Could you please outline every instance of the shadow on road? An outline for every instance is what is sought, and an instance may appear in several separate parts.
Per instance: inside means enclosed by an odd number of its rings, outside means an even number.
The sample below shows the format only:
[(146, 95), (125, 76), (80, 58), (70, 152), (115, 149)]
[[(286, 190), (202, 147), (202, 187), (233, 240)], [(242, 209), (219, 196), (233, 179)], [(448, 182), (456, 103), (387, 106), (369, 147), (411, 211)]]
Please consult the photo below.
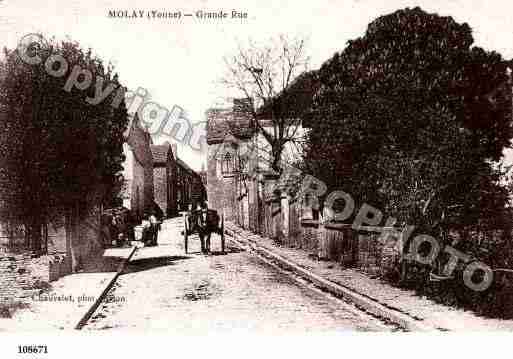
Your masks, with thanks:
[(164, 256), (162, 257), (158, 257), (135, 259), (130, 261), (125, 270), (123, 274), (138, 272), (164, 266), (175, 265), (179, 261), (190, 259), (193, 257), (187, 256)]
[[(124, 272), (124, 274), (144, 271), (164, 266), (174, 265), (183, 260), (188, 260), (203, 254), (199, 251), (193, 251), (195, 252), (190, 252), (186, 255), (153, 255), (148, 252), (150, 256), (141, 258), (134, 257), (128, 264)], [(209, 256), (221, 256), (243, 252), (244, 252), (244, 249), (228, 245), (224, 253), (219, 250), (215, 250), (210, 253)], [(141, 250), (140, 254), (144, 256), (145, 254)]]
[[(213, 256), (217, 256), (228, 255), (234, 253), (238, 253), (243, 252), (246, 250), (235, 247), (227, 246), (224, 253), (220, 250), (211, 250), (209, 254), (209, 255)], [(188, 254), (195, 255), (201, 255), (204, 254), (200, 251), (189, 251)]]

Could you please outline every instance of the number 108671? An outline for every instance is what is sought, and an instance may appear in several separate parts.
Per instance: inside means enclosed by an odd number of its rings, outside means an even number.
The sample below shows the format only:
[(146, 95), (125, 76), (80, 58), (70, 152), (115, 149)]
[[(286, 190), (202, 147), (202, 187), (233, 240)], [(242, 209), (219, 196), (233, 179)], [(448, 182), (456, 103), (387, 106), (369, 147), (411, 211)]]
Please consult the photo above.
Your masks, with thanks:
[(46, 345), (19, 345), (18, 348), (18, 354), (48, 354), (48, 350)]

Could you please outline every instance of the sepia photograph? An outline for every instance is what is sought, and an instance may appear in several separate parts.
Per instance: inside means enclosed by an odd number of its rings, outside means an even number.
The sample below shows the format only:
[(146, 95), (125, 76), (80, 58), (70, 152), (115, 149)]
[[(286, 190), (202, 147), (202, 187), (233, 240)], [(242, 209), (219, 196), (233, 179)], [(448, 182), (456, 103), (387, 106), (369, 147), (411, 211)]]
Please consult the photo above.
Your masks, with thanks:
[[(68, 357), (66, 346), (82, 347), (84, 357), (160, 355), (160, 350), (147, 335), (164, 335), (169, 344), (181, 338), (201, 352), (176, 352), (186, 356), (222, 355), (231, 335), (236, 349), (250, 343), (273, 356), (297, 356), (273, 351), (264, 338), (292, 336), (297, 350), (315, 336), (321, 342), (313, 347), (332, 347), (355, 340), (358, 356), (366, 346), (379, 356), (382, 339), (401, 343), (408, 336), (449, 338), (457, 334), (469, 343), (477, 332), (493, 338), (513, 332), (513, 7), (508, 1), (418, 0), (322, 0), (309, 2), (205, 0), (180, 1), (146, 0), (49, 0), (45, 3), (22, 0), (0, 0), (0, 343), (8, 358), (41, 358)], [(108, 333), (110, 350), (122, 345), (125, 354), (103, 353), (88, 340), (103, 340)], [(72, 337), (67, 344), (42, 339), (41, 335)]]

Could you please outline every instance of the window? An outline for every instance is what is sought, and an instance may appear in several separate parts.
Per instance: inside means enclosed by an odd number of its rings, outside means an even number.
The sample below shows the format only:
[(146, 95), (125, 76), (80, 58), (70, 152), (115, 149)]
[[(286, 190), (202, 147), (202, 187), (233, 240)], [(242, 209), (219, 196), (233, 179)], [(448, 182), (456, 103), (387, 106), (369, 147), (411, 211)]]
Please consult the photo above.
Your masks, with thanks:
[(222, 174), (231, 174), (234, 172), (233, 163), (233, 158), (231, 153), (229, 152), (227, 152), (224, 156), (222, 160), (221, 166)]
[(247, 167), (246, 169), (247, 163), (247, 158), (241, 157), (239, 157), (239, 165), (238, 163), (239, 171), (242, 172), (247, 173), (248, 169)]

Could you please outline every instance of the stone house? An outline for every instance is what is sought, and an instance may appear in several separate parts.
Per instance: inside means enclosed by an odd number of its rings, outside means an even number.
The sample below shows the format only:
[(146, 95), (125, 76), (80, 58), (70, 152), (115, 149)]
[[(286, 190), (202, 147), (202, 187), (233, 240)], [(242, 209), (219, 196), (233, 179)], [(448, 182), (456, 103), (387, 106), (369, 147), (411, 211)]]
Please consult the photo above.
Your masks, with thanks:
[(131, 125), (125, 134), (126, 141), (123, 146), (123, 151), (125, 156), (125, 160), (123, 166), (124, 187), (121, 195), (123, 202), (123, 206), (130, 209), (135, 220), (139, 221), (145, 212), (151, 210), (154, 205), (154, 174), (153, 157), (151, 149), (152, 141), (150, 134), (142, 127), (137, 113), (131, 115)]
[(202, 176), (201, 172), (193, 172), (191, 184), (192, 189), (192, 193), (191, 200), (193, 205), (196, 203), (200, 203), (205, 200), (207, 200), (207, 194), (203, 176)]
[(187, 211), (190, 205), (194, 206), (201, 201), (206, 199), (206, 191), (200, 175), (179, 158), (176, 159), (177, 168), (177, 205), (179, 211)]
[[(253, 106), (252, 101), (248, 99), (234, 99), (232, 108), (224, 109), (209, 109), (206, 114), (207, 120), (207, 144), (208, 148), (207, 171), (207, 190), (210, 206), (224, 213), (226, 220), (236, 222), (246, 228), (256, 229), (263, 220), (264, 183), (276, 176), (271, 168), (270, 146), (264, 136), (255, 130), (252, 123), (252, 114), (248, 107)], [(292, 146), (286, 145), (281, 158), (293, 162), (294, 151)], [(258, 120), (261, 126), (269, 133), (273, 133), (272, 123), (264, 118)]]
[(238, 176), (240, 164), (238, 161), (239, 158), (237, 154), (240, 146), (247, 144), (251, 141), (255, 132), (252, 128), (250, 114), (244, 111), (243, 100), (234, 99), (234, 107), (220, 109), (218, 108), (206, 110), (207, 126), (207, 173), (206, 177), (207, 187), (207, 194), (210, 207), (224, 214), (226, 220), (233, 221), (237, 218), (237, 209), (238, 203), (237, 199), (240, 195), (238, 188), (238, 181), (241, 179)]
[(153, 158), (154, 195), (156, 204), (160, 207), (164, 214), (168, 218), (173, 217), (178, 215), (177, 194), (177, 168), (176, 159), (177, 149), (176, 144), (171, 145), (168, 141), (161, 145), (152, 145), (150, 146)]
[[(264, 206), (273, 206), (269, 202), (274, 195), (267, 190), (273, 187), (279, 177), (272, 168), (272, 148), (261, 132), (255, 129), (254, 120), (268, 133), (272, 135), (284, 130), (284, 136), (292, 136), (297, 139), (306, 135), (308, 130), (302, 119), (304, 110), (308, 107), (317, 84), (314, 73), (306, 73), (296, 79), (287, 90), (279, 94), (267, 105), (256, 109), (256, 119), (254, 119), (254, 104), (251, 99), (234, 99), (232, 108), (210, 109), (206, 111), (208, 156), (207, 163), (207, 189), (210, 205), (219, 210), (223, 210), (226, 220), (233, 221), (246, 228), (256, 229), (263, 224)], [(291, 175), (284, 169), (289, 168), (294, 172), (291, 164), (301, 162), (302, 156), (300, 148), (291, 142), (286, 142), (280, 157), (280, 167), (286, 175)], [(273, 115), (283, 119), (286, 128), (280, 128), (280, 124), (270, 120)]]

